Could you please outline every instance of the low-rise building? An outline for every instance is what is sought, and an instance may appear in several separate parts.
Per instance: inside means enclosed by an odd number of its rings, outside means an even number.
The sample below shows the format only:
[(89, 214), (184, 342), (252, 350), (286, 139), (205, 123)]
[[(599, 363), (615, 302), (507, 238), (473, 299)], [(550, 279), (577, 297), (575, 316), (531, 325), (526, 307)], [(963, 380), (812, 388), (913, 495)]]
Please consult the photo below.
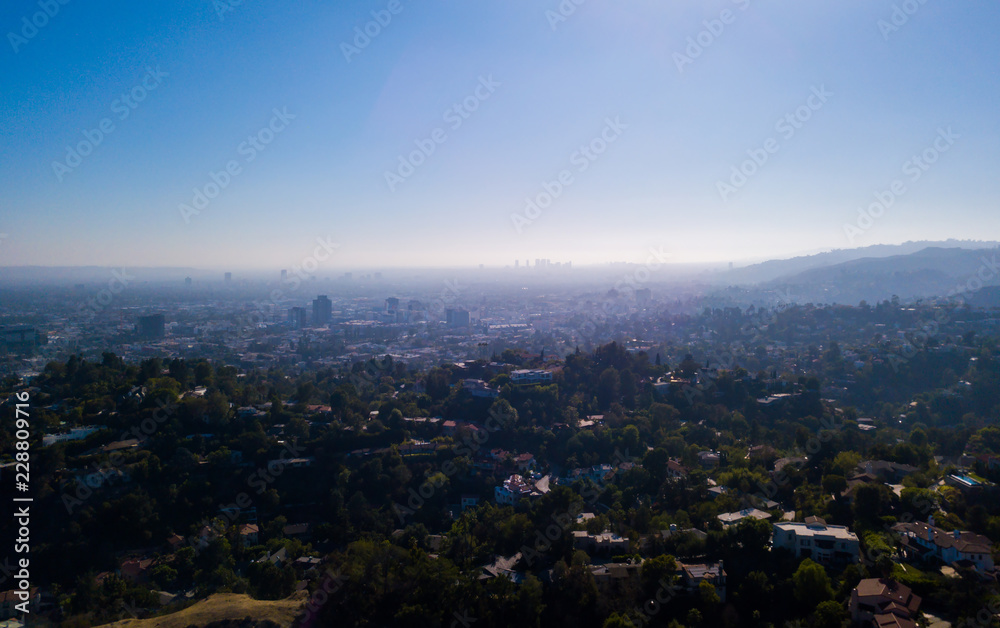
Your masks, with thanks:
[(956, 531), (949, 532), (934, 526), (933, 518), (928, 522), (897, 523), (892, 529), (898, 533), (904, 556), (911, 559), (935, 559), (949, 565), (957, 564), (971, 566), (981, 573), (994, 572), (994, 566), (990, 539), (982, 535), (967, 531)]
[(750, 460), (763, 460), (774, 456), (776, 452), (774, 448), (769, 445), (755, 445), (748, 448), (748, 452), (746, 458)]
[(122, 578), (130, 582), (137, 583), (143, 583), (148, 582), (153, 568), (157, 565), (157, 560), (150, 558), (133, 558), (124, 561), (120, 566), (118, 573)]
[(714, 451), (702, 451), (697, 454), (699, 461), (703, 468), (710, 469), (719, 466), (721, 461), (721, 457), (719, 453)]
[(533, 491), (532, 486), (527, 483), (522, 476), (514, 474), (504, 481), (503, 485), (495, 487), (495, 501), (500, 504), (514, 505), (523, 498), (530, 496)]
[(729, 488), (725, 486), (720, 486), (716, 485), (709, 488), (707, 490), (708, 495), (713, 499), (729, 493), (731, 492)]
[(722, 602), (726, 602), (726, 587), (727, 575), (724, 569), (724, 564), (721, 560), (716, 563), (686, 563), (678, 562), (677, 564), (682, 586), (690, 593), (697, 592), (701, 582), (706, 581), (713, 585)]
[(518, 469), (523, 472), (526, 471), (535, 466), (535, 459), (533, 454), (527, 453), (516, 455), (513, 460)]
[(973, 477), (967, 473), (956, 473), (945, 476), (944, 481), (947, 485), (958, 489), (964, 493), (978, 491), (985, 487), (986, 483)]
[(491, 563), (481, 566), (478, 580), (483, 581), (500, 577), (504, 577), (516, 584), (520, 584), (524, 578), (524, 574), (515, 570), (515, 567), (523, 555), (519, 552), (509, 557), (499, 556), (495, 556), (495, 560)]
[(862, 462), (857, 465), (857, 470), (858, 474), (866, 474), (877, 477), (881, 482), (896, 483), (901, 482), (903, 478), (920, 470), (915, 466), (881, 460), (868, 460)]
[(891, 580), (870, 578), (862, 580), (852, 591), (849, 606), (852, 621), (859, 626), (883, 628), (917, 628), (915, 620), (922, 598), (913, 594), (910, 588)]
[(488, 383), (479, 379), (465, 379), (463, 382), (463, 389), (467, 391), (474, 397), (491, 398), (496, 398), (499, 394), (499, 390), (490, 387)]
[(687, 468), (679, 461), (675, 459), (669, 459), (667, 463), (667, 474), (668, 478), (678, 480), (686, 478), (688, 474)]
[(595, 465), (589, 469), (588, 475), (593, 482), (598, 483), (606, 481), (608, 476), (612, 474), (614, 470), (612, 466), (608, 464), (602, 464), (598, 465)]
[(540, 369), (520, 369), (510, 372), (511, 382), (515, 385), (532, 385), (552, 382), (553, 376), (551, 371)]
[(728, 527), (737, 524), (744, 519), (748, 518), (752, 518), (760, 520), (766, 520), (771, 518), (771, 514), (755, 508), (748, 508), (737, 512), (725, 513), (718, 515), (718, 519), (722, 522), (723, 526)]
[(594, 553), (602, 553), (611, 554), (615, 552), (623, 552), (628, 551), (629, 545), (629, 539), (611, 532), (603, 532), (599, 534), (590, 534), (585, 531), (573, 531), (574, 549), (578, 549)]
[(796, 558), (809, 558), (823, 564), (845, 563), (850, 562), (855, 563), (859, 561), (860, 553), (859, 538), (845, 526), (829, 525), (822, 519), (817, 517), (810, 517), (804, 522), (785, 522), (775, 523), (773, 527), (772, 544), (774, 548), (784, 548), (792, 551)]
[(641, 568), (641, 563), (605, 563), (607, 564), (595, 565), (590, 567), (595, 582), (599, 589), (603, 591), (612, 591), (624, 587), (629, 583), (637, 584), (639, 580)]
[(314, 556), (303, 556), (298, 558), (294, 561), (293, 566), (298, 569), (303, 571), (312, 568), (318, 568), (322, 563), (322, 559)]
[(259, 527), (255, 524), (244, 524), (239, 526), (239, 533), (245, 547), (257, 546), (259, 542)]
[(669, 530), (661, 530), (660, 532), (662, 539), (667, 539), (678, 536), (689, 535), (700, 540), (704, 540), (707, 539), (707, 533), (696, 528), (689, 528), (681, 529), (675, 524), (670, 524)]

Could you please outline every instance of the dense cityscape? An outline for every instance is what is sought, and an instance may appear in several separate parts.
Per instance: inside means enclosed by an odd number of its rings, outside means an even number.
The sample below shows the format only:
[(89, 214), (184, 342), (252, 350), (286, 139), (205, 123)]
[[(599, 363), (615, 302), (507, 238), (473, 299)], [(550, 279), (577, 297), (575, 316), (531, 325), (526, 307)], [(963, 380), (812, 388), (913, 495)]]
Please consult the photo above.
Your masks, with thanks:
[(0, 628), (508, 628), (1000, 628), (1000, 176), (1000, 3), (917, 0), (424, 1), (172, 0), (169, 4), (10, 0), (0, 14), (0, 376)]
[[(501, 270), (455, 271), (406, 280), (400, 271), (353, 272), (296, 283), (285, 271), (275, 280), (234, 277), (142, 281), (126, 269), (110, 269), (108, 284), (9, 284), (3, 288), (3, 451), (15, 452), (17, 407), (31, 407), (32, 577), (26, 608), (16, 586), (3, 593), (5, 615), (28, 608), (37, 621), (79, 626), (162, 617), (202, 625), (462, 625), (711, 626), (866, 625), (990, 625), (997, 610), (996, 540), (1000, 539), (1000, 433), (994, 425), (1000, 411), (997, 288), (975, 282), (944, 297), (918, 297), (926, 282), (872, 303), (798, 302), (794, 277), (761, 284), (727, 285), (728, 271), (652, 271), (636, 264), (602, 269), (554, 268), (539, 260)], [(998, 250), (966, 246), (951, 251), (988, 266)], [(894, 266), (929, 249), (906, 255), (864, 259)], [(1, 478), (19, 470), (13, 452), (0, 462)], [(821, 256), (796, 260), (805, 268), (824, 263)], [(13, 566), (2, 577), (15, 585)]]

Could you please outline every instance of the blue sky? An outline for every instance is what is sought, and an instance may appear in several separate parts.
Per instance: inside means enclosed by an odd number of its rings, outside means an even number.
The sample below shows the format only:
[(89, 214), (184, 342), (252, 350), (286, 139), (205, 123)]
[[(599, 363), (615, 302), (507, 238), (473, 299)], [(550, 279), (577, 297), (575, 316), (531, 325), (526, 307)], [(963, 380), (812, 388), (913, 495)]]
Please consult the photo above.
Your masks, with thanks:
[[(360, 2), (177, 0), (164, 9), (152, 3), (54, 1), (45, 17), (38, 2), (9, 2), (0, 14), (0, 235), (0, 265), (177, 265), (235, 269), (286, 267), (311, 255), (319, 236), (341, 243), (329, 268), (502, 264), (541, 257), (578, 264), (644, 260), (649, 247), (663, 247), (676, 262), (743, 260), (918, 239), (999, 239), (998, 202), (1000, 6), (993, 2), (842, 0), (836, 2), (660, 0), (562, 2), (554, 0)], [(105, 122), (114, 126), (78, 165), (67, 155)], [(231, 161), (239, 172), (196, 214), (195, 189), (208, 193)], [(895, 183), (902, 192), (868, 221), (857, 213)], [(398, 167), (420, 143), (435, 149), (410, 171)], [(554, 198), (543, 210), (525, 213), (526, 200), (551, 193)], [(934, 157), (916, 179), (912, 156)], [(377, 35), (344, 53), (364, 28)], [(146, 97), (131, 108), (121, 102), (132, 91)], [(605, 151), (587, 158), (579, 149), (590, 144)], [(799, 111), (795, 128), (778, 121)], [(373, 12), (389, 22), (375, 29)]]

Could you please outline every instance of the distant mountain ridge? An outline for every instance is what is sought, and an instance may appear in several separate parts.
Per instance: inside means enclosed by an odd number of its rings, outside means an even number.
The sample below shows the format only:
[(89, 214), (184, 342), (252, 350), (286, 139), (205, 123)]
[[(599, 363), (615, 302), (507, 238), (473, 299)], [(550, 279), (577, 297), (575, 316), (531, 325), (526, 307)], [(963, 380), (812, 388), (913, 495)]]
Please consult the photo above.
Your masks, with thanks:
[(930, 248), (975, 250), (990, 249), (1000, 246), (1000, 242), (992, 241), (971, 241), (948, 240), (944, 241), (917, 241), (894, 245), (876, 245), (854, 249), (840, 249), (808, 256), (801, 256), (787, 259), (771, 260), (738, 269), (723, 274), (718, 278), (730, 284), (764, 283), (784, 278), (790, 278), (812, 269), (837, 266), (841, 264), (864, 259), (898, 257), (910, 255)]
[(797, 301), (828, 302), (855, 304), (862, 300), (880, 301), (896, 295), (902, 299), (944, 297), (961, 291), (971, 298), (983, 288), (1000, 285), (1000, 247), (972, 249), (962, 248), (928, 247), (913, 253), (883, 257), (865, 257), (827, 266), (813, 268), (767, 282), (774, 287), (780, 287), (794, 294)]

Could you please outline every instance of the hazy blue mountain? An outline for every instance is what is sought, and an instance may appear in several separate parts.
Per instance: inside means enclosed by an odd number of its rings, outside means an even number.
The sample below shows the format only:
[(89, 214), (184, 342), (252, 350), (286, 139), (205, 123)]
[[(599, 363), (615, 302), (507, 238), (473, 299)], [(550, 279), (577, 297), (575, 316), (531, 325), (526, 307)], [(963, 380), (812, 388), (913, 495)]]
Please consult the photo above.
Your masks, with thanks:
[(895, 295), (903, 299), (941, 297), (961, 291), (971, 295), (984, 286), (1000, 284), (1000, 269), (996, 268), (1000, 257), (997, 247), (976, 249), (929, 247), (910, 254), (884, 257), (869, 257), (807, 270), (775, 280), (770, 284), (788, 290), (797, 301), (830, 302), (856, 304), (861, 300), (880, 301)]
[(938, 242), (928, 241), (908, 242), (897, 245), (877, 245), (853, 249), (840, 249), (813, 255), (777, 260), (772, 260), (737, 269), (723, 274), (718, 278), (732, 284), (762, 283), (784, 278), (789, 278), (809, 270), (833, 267), (848, 262), (870, 258), (884, 258), (904, 256), (920, 252), (929, 248), (952, 249), (988, 249), (1000, 246), (1000, 242), (947, 240)]

